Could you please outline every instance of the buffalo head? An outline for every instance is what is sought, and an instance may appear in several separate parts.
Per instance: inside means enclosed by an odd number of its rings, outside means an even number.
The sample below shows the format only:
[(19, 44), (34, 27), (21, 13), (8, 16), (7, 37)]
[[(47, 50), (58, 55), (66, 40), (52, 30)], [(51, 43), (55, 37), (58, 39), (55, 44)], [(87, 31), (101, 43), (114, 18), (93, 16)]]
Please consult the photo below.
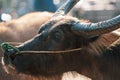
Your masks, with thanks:
[[(94, 59), (93, 55), (89, 55), (97, 52), (93, 50), (89, 51), (88, 52), (87, 47), (91, 44), (99, 37), (103, 34), (108, 33), (118, 28), (120, 28), (120, 15), (118, 15), (118, 16), (108, 20), (96, 23), (82, 23), (76, 18), (64, 15), (71, 9), (71, 8), (74, 4), (78, 2), (80, 0), (69, 0), (69, 1), (59, 9), (58, 10), (51, 19), (51, 20), (46, 23), (42, 25), (37, 35), (31, 39), (18, 46), (17, 45), (17, 49), (21, 52), (19, 52), (13, 49), (11, 50), (6, 51), (2, 60), (5, 67), (8, 71), (10, 69), (15, 70), (20, 73), (23, 73), (33, 75), (41, 75), (48, 76), (52, 75), (61, 74), (68, 71), (76, 71), (81, 72), (88, 64), (86, 64), (86, 60), (89, 64), (89, 62)], [(43, 53), (39, 54), (35, 54), (35, 52), (29, 52), (32, 51), (43, 51)], [(69, 51), (72, 49), (76, 49), (78, 48), (81, 50)], [(51, 51), (51, 53), (47, 53), (46, 51)], [(83, 61), (83, 63), (80, 63), (80, 61)], [(55, 52), (57, 51), (61, 53), (59, 53)], [(99, 48), (102, 49), (102, 47)], [(90, 66), (92, 64), (91, 62)], [(58, 54), (53, 54), (56, 53)]]

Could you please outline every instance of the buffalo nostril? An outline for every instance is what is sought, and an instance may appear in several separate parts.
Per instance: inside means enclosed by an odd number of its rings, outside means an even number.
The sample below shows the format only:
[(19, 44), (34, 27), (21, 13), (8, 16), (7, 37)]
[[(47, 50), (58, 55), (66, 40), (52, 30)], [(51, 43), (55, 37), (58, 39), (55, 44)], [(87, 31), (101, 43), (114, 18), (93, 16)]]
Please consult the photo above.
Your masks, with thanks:
[(19, 51), (16, 47), (15, 47), (11, 45), (8, 43), (3, 43), (2, 42), (1, 47), (4, 52), (4, 57), (8, 58), (6, 59), (14, 60), (14, 59), (17, 53), (18, 55)]
[(14, 60), (14, 59), (16, 56), (16, 51), (15, 51), (12, 49), (7, 49), (9, 50), (4, 52), (4, 57), (6, 57), (8, 59)]
[(6, 52), (9, 54), (7, 55), (11, 55), (15, 53), (16, 52), (12, 49), (8, 49)]

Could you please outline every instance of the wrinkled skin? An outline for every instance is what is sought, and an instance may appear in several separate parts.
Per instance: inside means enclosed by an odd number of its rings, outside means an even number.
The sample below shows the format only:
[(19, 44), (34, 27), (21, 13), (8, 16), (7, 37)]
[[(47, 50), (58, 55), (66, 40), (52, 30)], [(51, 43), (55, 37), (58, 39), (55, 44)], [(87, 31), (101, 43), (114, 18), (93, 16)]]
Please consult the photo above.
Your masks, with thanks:
[[(110, 50), (106, 50), (108, 46), (118, 39), (120, 36), (119, 34), (111, 33), (107, 33), (99, 36), (91, 37), (86, 37), (81, 34), (82, 35), (77, 35), (71, 31), (71, 27), (73, 22), (76, 21), (76, 18), (64, 16), (62, 17), (57, 17), (54, 21), (54, 18), (50, 21), (43, 25), (41, 27), (38, 34), (33, 38), (28, 41), (25, 42), (25, 43), (18, 46), (16, 47), (21, 51), (45, 51), (43, 50), (50, 51), (59, 51), (73, 49), (78, 48), (82, 48), (82, 50), (78, 51), (70, 52), (66, 53), (50, 54), (44, 54), (46, 53), (40, 54), (27, 54), (23, 53), (22, 55), (18, 55), (12, 60), (12, 64), (11, 66), (7, 66), (9, 65), (8, 59), (5, 55), (3, 59), (5, 64), (3, 65), (5, 66), (9, 69), (6, 69), (12, 73), (12, 71), (16, 71), (17, 72), (22, 73), (33, 76), (33, 78), (38, 77), (39, 80), (42, 80), (41, 76), (42, 77), (46, 77), (47, 79), (54, 76), (55, 79), (56, 80), (55, 76), (59, 76), (63, 74), (65, 72), (72, 71), (76, 71), (79, 73), (89, 77), (93, 79), (91, 80), (119, 80), (120, 73), (119, 69), (120, 65), (119, 63), (120, 55), (119, 56), (120, 52), (119, 53), (120, 47), (118, 46), (114, 46), (116, 47)], [(14, 67), (16, 69), (14, 70), (10, 67)], [(111, 52), (111, 55), (108, 54)], [(116, 53), (117, 50), (117, 55)]]

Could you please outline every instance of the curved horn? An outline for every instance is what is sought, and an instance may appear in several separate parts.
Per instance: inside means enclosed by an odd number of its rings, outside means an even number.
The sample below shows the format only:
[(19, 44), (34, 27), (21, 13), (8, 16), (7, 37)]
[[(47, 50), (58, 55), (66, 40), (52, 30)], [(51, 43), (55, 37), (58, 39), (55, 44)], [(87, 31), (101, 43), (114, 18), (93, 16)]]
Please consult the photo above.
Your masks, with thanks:
[(97, 23), (86, 23), (86, 24), (78, 22), (73, 24), (72, 29), (72, 31), (78, 34), (81, 34), (89, 36), (95, 36), (110, 32), (116, 29), (120, 28), (120, 15), (118, 15), (118, 16), (108, 20), (99, 22)]
[(61, 15), (67, 14), (75, 4), (79, 1), (81, 0), (69, 0), (64, 4), (57, 10), (53, 16), (54, 17)]

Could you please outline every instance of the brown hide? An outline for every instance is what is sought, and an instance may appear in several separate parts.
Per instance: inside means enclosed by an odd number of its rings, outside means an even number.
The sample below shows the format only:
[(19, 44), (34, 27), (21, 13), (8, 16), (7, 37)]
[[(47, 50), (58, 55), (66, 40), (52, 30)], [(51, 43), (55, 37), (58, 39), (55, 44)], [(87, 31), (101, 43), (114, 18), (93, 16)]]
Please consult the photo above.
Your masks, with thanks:
[[(23, 16), (15, 20), (14, 20), (7, 22), (1, 22), (0, 25), (0, 41), (1, 39), (0, 43), (4, 42), (5, 41), (15, 42), (13, 41), (17, 42), (23, 42), (31, 38), (38, 33), (39, 26), (45, 22), (47, 22), (47, 20), (49, 20), (53, 14), (52, 13), (44, 12), (33, 12), (35, 13), (30, 13)], [(30, 76), (29, 77), (24, 75), (19, 75), (13, 74), (15, 75), (6, 74), (5, 70), (4, 72), (3, 69), (1, 67), (2, 65), (0, 64), (0, 80), (27, 80), (25, 79), (34, 80), (47, 80), (45, 79), (52, 80), (61, 80), (61, 78), (63, 78), (63, 79), (64, 80), (71, 80), (69, 79), (73, 80), (73, 79), (75, 80), (81, 78), (79, 79), (86, 80), (91, 80), (87, 78), (77, 74), (78, 75), (73, 76), (71, 72), (69, 73), (65, 73), (65, 77), (67, 78), (64, 78), (64, 74), (63, 77), (62, 76), (62, 74), (60, 77), (60, 75), (55, 77), (55, 76), (48, 78), (44, 77), (34, 78)], [(87, 20), (80, 20), (83, 22), (90, 22)], [(0, 55), (1, 57), (1, 53), (2, 53), (0, 49)]]
[[(2, 57), (2, 62), (4, 69), (8, 72), (12, 73), (17, 72), (20, 74), (27, 75), (26, 79), (37, 80), (61, 80), (63, 74), (70, 71), (74, 71), (78, 73), (89, 77), (93, 80), (119, 80), (120, 78), (120, 68), (119, 70), (120, 64), (120, 42), (119, 44), (109, 48), (109, 46), (117, 40), (119, 39), (120, 35), (117, 35), (111, 32), (112, 31), (117, 29), (120, 28), (120, 15), (108, 20), (96, 23), (81, 23), (78, 19), (73, 17), (67, 16), (66, 15), (71, 9), (79, 0), (69, 0), (59, 8), (48, 22), (41, 26), (39, 32), (36, 36), (20, 45), (16, 46), (16, 49), (12, 48), (11, 49), (7, 49), (4, 53), (4, 57)], [(40, 54), (35, 54), (35, 51), (43, 52)], [(18, 36), (14, 35), (17, 36), (14, 38), (18, 39)]]
[[(82, 50), (73, 52), (57, 54), (39, 54), (35, 55), (27, 54), (19, 55), (15, 57), (15, 60), (13, 60), (13, 64), (18, 72), (23, 73), (28, 75), (28, 78), (26, 79), (41, 80), (61, 80), (61, 76), (62, 76), (64, 72), (71, 71), (76, 71), (79, 73), (89, 77), (94, 80), (119, 80), (120, 73), (119, 68), (120, 64), (119, 63), (119, 53), (116, 55), (115, 51), (119, 51), (119, 48), (117, 50), (113, 49), (113, 53), (111, 54), (108, 49), (108, 52), (106, 52), (107, 47), (119, 38), (120, 36), (119, 34), (109, 33), (104, 34), (97, 37), (90, 38), (90, 40), (82, 35), (80, 36), (77, 35), (72, 32), (70, 32), (69, 26), (65, 25), (57, 25), (64, 22), (65, 23), (66, 23), (62, 18), (60, 22), (61, 23), (57, 23), (48, 31), (49, 33), (47, 37), (47, 39), (45, 34), (39, 34), (32, 39), (26, 42), (27, 46), (21, 45), (18, 47), (19, 49), (23, 47), (23, 51), (25, 49), (30, 49), (28, 48), (35, 50), (38, 48), (39, 49), (42, 44), (42, 46), (43, 48), (45, 44), (44, 43), (48, 44), (49, 46), (50, 47), (46, 46), (45, 46), (46, 47), (41, 49), (46, 50), (47, 48), (51, 50), (64, 50), (76, 48), (82, 48)], [(61, 38), (57, 37), (59, 38), (58, 41), (55, 41), (54, 38), (56, 36), (53, 36), (57, 30), (61, 32), (62, 36), (60, 36)], [(36, 44), (33, 42), (39, 42), (39, 41), (41, 38), (43, 42), (37, 43)], [(53, 44), (51, 46), (51, 44), (49, 45), (49, 41)], [(69, 44), (65, 42), (69, 41), (70, 40)], [(51, 21), (50, 24), (51, 26)], [(59, 41), (60, 38), (60, 43)], [(45, 36), (45, 40), (44, 38)], [(55, 47), (54, 45), (55, 43)], [(32, 44), (32, 48), (31, 46)]]
[[(14, 41), (17, 42), (22, 42), (27, 40), (31, 38), (38, 33), (39, 26), (40, 26), (48, 20), (50, 19), (53, 14), (52, 13), (44, 12), (32, 12), (34, 13), (30, 13), (23, 16), (15, 20), (12, 20), (8, 22), (1, 22), (0, 25), (0, 43), (7, 41), (14, 42)], [(20, 76), (17, 74), (13, 75), (13, 76), (9, 74), (6, 74), (4, 70), (3, 71), (2, 66), (0, 63), (0, 80), (26, 80), (25, 77), (24, 77), (20, 75)], [(0, 50), (0, 60), (1, 58), (1, 54), (2, 56), (1, 48)]]
[[(53, 14), (52, 13), (44, 12), (33, 12), (35, 13), (30, 13), (23, 16), (15, 20), (14, 20), (7, 22), (1, 22), (0, 25), (0, 39), (1, 39), (0, 43), (7, 41), (14, 42), (14, 41), (17, 42), (22, 42), (27, 40), (31, 38), (38, 33), (39, 26), (45, 22), (47, 22), (47, 20), (49, 20)], [(25, 75), (21, 75), (15, 74), (14, 75), (8, 74), (4, 71), (3, 70), (1, 67), (2, 66), (0, 63), (0, 80), (27, 80), (25, 79), (33, 80), (47, 80), (45, 79), (50, 80), (61, 80), (63, 77), (63, 80), (70, 80), (71, 77), (71, 80), (75, 79), (90, 80), (90, 79), (83, 76), (76, 74), (74, 77), (71, 72), (67, 73), (65, 73), (65, 79), (63, 74), (63, 76), (61, 75), (55, 77), (55, 76), (50, 77), (48, 78), (41, 76), (38, 77), (40, 78), (34, 78), (29, 76), (29, 77)], [(87, 20), (80, 20), (83, 22), (90, 22)], [(3, 52), (0, 51), (1, 54)], [(0, 53), (0, 57), (1, 55)]]

